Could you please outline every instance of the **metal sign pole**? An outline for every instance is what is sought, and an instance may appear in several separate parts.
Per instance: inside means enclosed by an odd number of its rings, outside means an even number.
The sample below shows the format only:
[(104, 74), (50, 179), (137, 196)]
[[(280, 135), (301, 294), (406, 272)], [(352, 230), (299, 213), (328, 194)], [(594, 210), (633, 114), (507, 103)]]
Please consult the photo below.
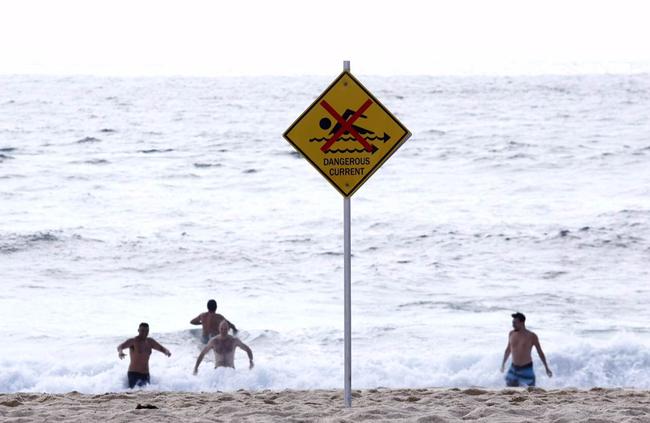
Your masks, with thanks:
[[(330, 85), (283, 134), (284, 138), (304, 157), (342, 194), (344, 201), (344, 401), (346, 408), (351, 407), (352, 400), (351, 383), (351, 196), (402, 144), (411, 134), (350, 72), (350, 61), (343, 61), (343, 71)], [(354, 141), (365, 148), (342, 148), (339, 143), (335, 149), (330, 149), (337, 141)], [(312, 141), (327, 141), (317, 149)], [(360, 118), (364, 118), (363, 123), (364, 128), (354, 124)], [(372, 106), (371, 113), (364, 114), (367, 109)], [(335, 122), (334, 128), (328, 132), (330, 125)], [(379, 138), (379, 134), (383, 134), (383, 138)]]
[[(351, 395), (351, 206), (350, 197), (344, 197), (344, 354), (345, 358), (344, 371), (344, 399), (346, 407), (351, 407), (352, 398)], [(344, 71), (350, 71), (350, 61), (343, 61)]]

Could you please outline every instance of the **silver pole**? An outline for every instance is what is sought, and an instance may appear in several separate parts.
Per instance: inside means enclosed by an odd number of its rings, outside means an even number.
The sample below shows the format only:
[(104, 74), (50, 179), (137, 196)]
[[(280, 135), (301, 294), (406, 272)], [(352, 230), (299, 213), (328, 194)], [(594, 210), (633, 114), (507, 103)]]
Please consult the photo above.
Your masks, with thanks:
[(350, 197), (344, 197), (344, 321), (345, 319), (344, 334), (345, 364), (344, 377), (344, 389), (345, 403), (346, 407), (351, 407), (351, 224)]
[[(344, 353), (345, 357), (344, 378), (344, 396), (345, 406), (349, 408), (352, 404), (351, 387), (351, 204), (350, 197), (344, 197), (344, 321)], [(350, 72), (350, 61), (344, 61), (344, 70)]]

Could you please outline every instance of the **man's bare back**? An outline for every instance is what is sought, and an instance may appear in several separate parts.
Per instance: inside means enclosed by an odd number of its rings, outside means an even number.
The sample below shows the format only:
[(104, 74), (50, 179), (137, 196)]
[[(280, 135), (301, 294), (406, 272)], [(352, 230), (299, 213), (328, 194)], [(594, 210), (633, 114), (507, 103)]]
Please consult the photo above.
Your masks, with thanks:
[(191, 321), (192, 324), (202, 324), (202, 332), (204, 336), (212, 337), (217, 335), (218, 333), (219, 324), (223, 321), (226, 320), (224, 316), (220, 314), (208, 311), (200, 314), (196, 318)]
[(512, 363), (518, 366), (522, 366), (532, 362), (532, 349), (534, 345), (538, 340), (536, 334), (526, 329), (521, 330), (512, 330), (509, 334), (509, 345), (512, 356)]
[(207, 306), (209, 311), (201, 313), (195, 318), (190, 321), (191, 324), (196, 325), (202, 325), (202, 339), (204, 343), (207, 343), (210, 338), (217, 335), (219, 332), (219, 325), (225, 320), (233, 330), (234, 335), (237, 331), (235, 325), (228, 321), (223, 315), (216, 313), (217, 305), (216, 300), (209, 300)]

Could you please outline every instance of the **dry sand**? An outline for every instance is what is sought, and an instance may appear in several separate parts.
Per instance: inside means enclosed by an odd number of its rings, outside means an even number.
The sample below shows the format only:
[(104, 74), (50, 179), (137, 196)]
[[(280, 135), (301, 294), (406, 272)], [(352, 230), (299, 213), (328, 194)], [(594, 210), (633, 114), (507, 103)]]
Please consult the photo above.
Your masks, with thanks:
[[(165, 422), (277, 422), (309, 422), (313, 421), (334, 422), (386, 421), (431, 422), (550, 422), (561, 423), (650, 422), (650, 391), (616, 389), (564, 390), (521, 389), (487, 390), (473, 389), (374, 389), (353, 392), (353, 408), (344, 409), (341, 390), (289, 391), (240, 391), (228, 393), (189, 393), (141, 391), (92, 395), (75, 393), (61, 394), (40, 394), (28, 393), (0, 394), (0, 422), (65, 422), (123, 422), (142, 421)], [(138, 405), (156, 407), (137, 409)]]

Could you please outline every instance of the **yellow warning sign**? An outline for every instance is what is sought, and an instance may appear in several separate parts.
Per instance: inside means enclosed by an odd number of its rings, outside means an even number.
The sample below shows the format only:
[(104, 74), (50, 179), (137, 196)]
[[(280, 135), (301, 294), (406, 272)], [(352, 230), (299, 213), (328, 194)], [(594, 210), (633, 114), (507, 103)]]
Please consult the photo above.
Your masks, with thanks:
[(351, 73), (344, 71), (311, 105), (289, 128), (283, 135), (316, 169), (346, 197), (350, 196), (410, 137), (410, 133)]

